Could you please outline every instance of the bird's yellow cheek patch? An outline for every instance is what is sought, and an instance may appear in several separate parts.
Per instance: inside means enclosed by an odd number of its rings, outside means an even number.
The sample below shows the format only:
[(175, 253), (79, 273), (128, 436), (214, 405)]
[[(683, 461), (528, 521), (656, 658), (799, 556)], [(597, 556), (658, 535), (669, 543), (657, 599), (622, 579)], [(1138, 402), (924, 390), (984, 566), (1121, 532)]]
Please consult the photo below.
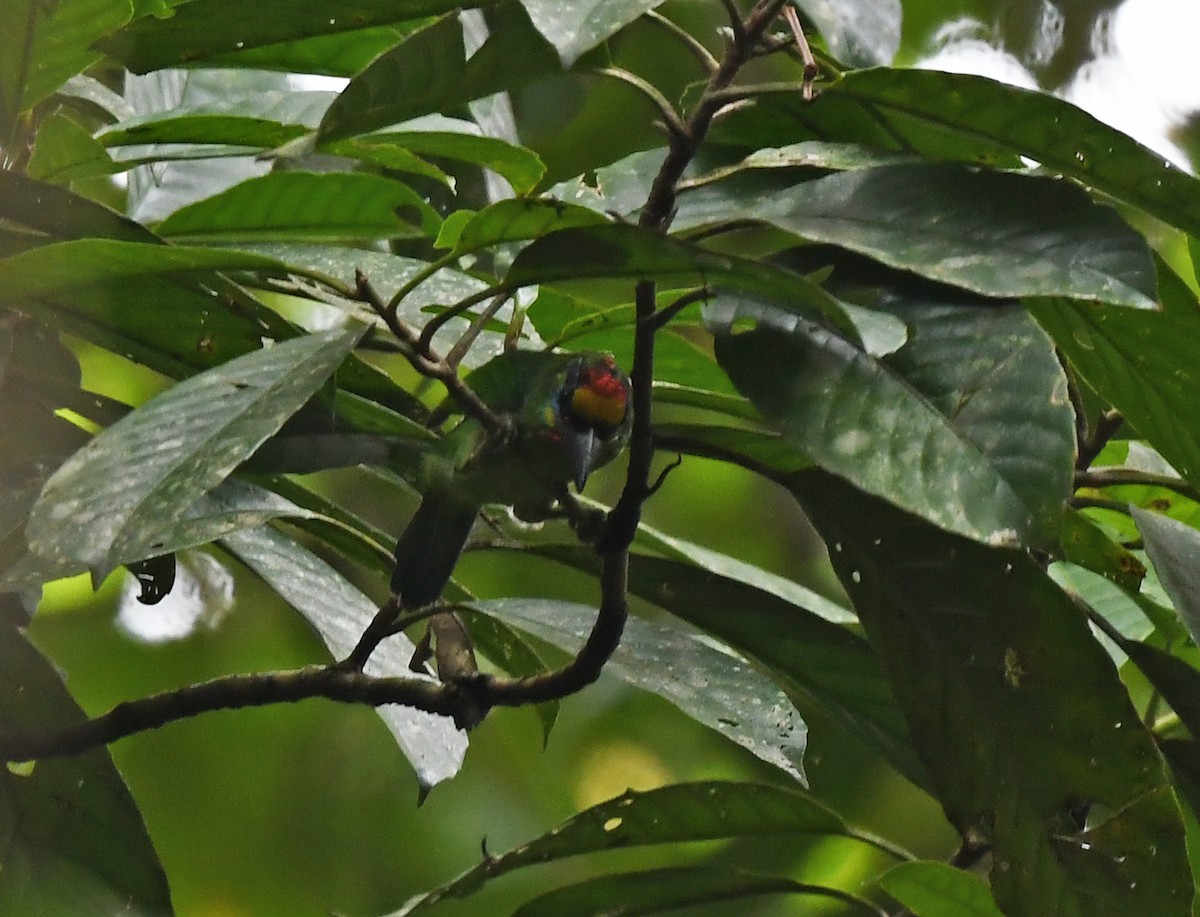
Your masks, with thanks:
[(571, 402), (573, 414), (595, 426), (618, 427), (624, 418), (626, 407), (624, 400), (599, 393), (589, 388), (581, 387), (574, 391)]

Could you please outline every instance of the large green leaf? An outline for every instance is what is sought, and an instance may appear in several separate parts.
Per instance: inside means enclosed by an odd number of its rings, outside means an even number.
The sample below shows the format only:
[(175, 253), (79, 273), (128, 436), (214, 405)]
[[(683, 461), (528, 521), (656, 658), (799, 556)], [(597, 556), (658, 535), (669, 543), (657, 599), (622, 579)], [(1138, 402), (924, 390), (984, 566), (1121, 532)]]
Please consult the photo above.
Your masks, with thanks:
[(56, 113), (43, 120), (39, 128), (27, 169), (28, 174), (33, 178), (60, 184), (108, 175), (123, 170), (110, 157), (101, 144), (92, 137), (89, 131), (76, 121), (62, 113)]
[(1072, 366), (1103, 399), (1117, 408), (1125, 419), (1176, 469), (1195, 486), (1200, 486), (1200, 402), (1195, 396), (1200, 387), (1200, 368), (1195, 364), (1193, 342), (1200, 339), (1200, 314), (1194, 310), (1169, 310), (1151, 313), (1106, 306), (1054, 301), (1031, 303), (1032, 314), (1051, 335)]
[(1146, 241), (1109, 208), (1096, 205), (1082, 189), (1060, 181), (1000, 172), (976, 172), (950, 165), (896, 165), (835, 174), (795, 184), (775, 172), (758, 172), (704, 185), (682, 194), (675, 225), (680, 228), (754, 220), (767, 222), (812, 241), (836, 244), (896, 267), (988, 296), (1005, 297), (1060, 295), (1150, 308), (1156, 295), (1155, 270)]
[(216, 270), (256, 270), (283, 273), (287, 270), (282, 263), (265, 256), (235, 251), (89, 238), (46, 245), (0, 260), (0, 301), (15, 301), (54, 294), (82, 286), (121, 286), (137, 278), (148, 276), (197, 274), (203, 277)]
[(543, 237), (526, 247), (516, 258), (504, 280), (512, 287), (585, 279), (620, 278), (655, 281), (677, 287), (708, 284), (714, 287), (740, 290), (764, 298), (783, 309), (817, 316), (855, 338), (858, 333), (838, 302), (805, 276), (748, 259), (722, 254), (633, 225), (618, 223), (590, 227), (564, 229)]
[(469, 896), (490, 880), (522, 868), (583, 854), (646, 845), (745, 837), (815, 835), (851, 837), (901, 857), (905, 854), (847, 826), (837, 814), (806, 794), (794, 790), (756, 784), (713, 782), (672, 785), (644, 792), (630, 791), (586, 810), (550, 832), (468, 870), (449, 883), (408, 902), (394, 917), (410, 917), (424, 912), (442, 900)]
[[(692, 555), (687, 562), (635, 554), (630, 557), (629, 591), (722, 640), (768, 673), (792, 695), (814, 705), (871, 746), (918, 786), (928, 782), (912, 751), (903, 720), (877, 660), (866, 642), (852, 631), (824, 619), (822, 602), (793, 604), (791, 590), (767, 589), (697, 566), (701, 558)], [(570, 545), (533, 545), (532, 551), (594, 574), (598, 569), (594, 552)]]
[[(1068, 103), (1044, 93), (1025, 90), (982, 77), (925, 70), (880, 68), (849, 73), (824, 89), (815, 101), (807, 105), (797, 100), (773, 100), (760, 115), (776, 122), (793, 117), (823, 140), (860, 142), (866, 145), (921, 154), (933, 160), (953, 160), (1009, 165), (1022, 155), (1107, 194), (1137, 206), (1173, 225), (1200, 235), (1200, 182), (1129, 137)], [(786, 116), (775, 109), (778, 105), (787, 108)]]
[(317, 390), (341, 363), (362, 333), (360, 329), (348, 332), (328, 332), (290, 340), (234, 360), (178, 384), (101, 433), (63, 465), (47, 483), (30, 516), (26, 534), (32, 552), (50, 560), (90, 568), (99, 579), (119, 563), (156, 555), (159, 535), (243, 461)]
[[(718, 328), (717, 357), (732, 379), (788, 442), (827, 469), (947, 529), (993, 545), (1048, 541), (1069, 489), (1074, 447), (1073, 421), (1062, 376), (1049, 343), (1018, 307), (975, 308), (932, 305), (911, 307), (899, 313), (910, 320), (913, 334), (907, 345), (883, 361), (875, 360), (832, 332), (802, 318), (762, 309), (723, 309), (719, 303), (710, 312)], [(757, 319), (757, 329), (733, 334), (727, 332), (737, 318)]]
[(49, 3), (32, 0), (15, 0), (4, 7), (6, 27), (0, 40), (0, 135), (8, 142), (20, 113), (26, 112), (57, 89), (66, 81), (97, 61), (100, 56), (91, 48), (95, 41), (128, 21), (134, 11), (129, 0), (59, 0)]
[[(285, 535), (268, 527), (231, 533), (222, 543), (261, 577), (311, 624), (336, 660), (346, 658), (378, 610), (374, 603), (323, 560)], [(450, 718), (394, 704), (375, 708), (415, 770), (423, 792), (459, 772), (467, 747), (467, 736), (456, 728)], [(411, 674), (408, 665), (415, 647), (403, 633), (389, 637), (376, 649), (364, 670), (368, 674), (384, 676)]]
[[(331, 151), (371, 161), (385, 163), (390, 153), (403, 152), (429, 157), (451, 159), (484, 167), (504, 177), (519, 195), (529, 193), (545, 173), (545, 166), (537, 155), (528, 149), (499, 139), (462, 131), (444, 130), (407, 130), (368, 134), (348, 141), (328, 145)], [(458, 122), (445, 119), (453, 125), (475, 126), (470, 122)]]
[(664, 0), (575, 0), (565, 3), (560, 0), (520, 0), (536, 29), (556, 48), (564, 67), (569, 68), (582, 54), (603, 42), (646, 12), (659, 6)]
[(1163, 586), (1172, 600), (1178, 613), (1195, 643), (1200, 635), (1200, 531), (1179, 521), (1134, 507), (1132, 513), (1145, 542), (1146, 550)]
[(101, 48), (137, 73), (212, 59), (240, 50), (277, 44), (322, 35), (330, 35), (440, 14), (461, 7), (463, 3), (444, 0), (331, 0), (318, 6), (304, 0), (281, 0), (266, 7), (249, 6), (236, 0), (205, 0), (176, 4), (168, 16), (144, 16), (102, 42)]
[(446, 16), (406, 36), (395, 48), (378, 57), (348, 85), (330, 107), (317, 133), (320, 142), (366, 133), (434, 112), (450, 113), (467, 102), (515, 87), (537, 76), (560, 71), (560, 63), (550, 48), (540, 39), (525, 16), (511, 5), (498, 8), (486, 43), (467, 59), (465, 52), (462, 27), (456, 16)]
[(298, 239), (316, 241), (391, 238), (435, 233), (438, 220), (430, 205), (407, 185), (383, 177), (356, 173), (278, 172), (247, 180), (227, 190), (177, 210), (157, 226), (162, 236), (189, 239)]
[(885, 912), (865, 899), (832, 887), (800, 882), (785, 876), (764, 875), (708, 865), (698, 866), (664, 867), (629, 873), (611, 873), (553, 890), (527, 902), (512, 913), (514, 917), (578, 917), (582, 914), (651, 914), (689, 907), (702, 907), (715, 902), (746, 899), (764, 895), (795, 895), (829, 899), (853, 906), (857, 912), (885, 917)]
[[(136, 806), (105, 748), (98, 748), (70, 757), (38, 761), (29, 772), (0, 768), (0, 911), (6, 914), (87, 914), (99, 917), (142, 917), (172, 913), (166, 879)], [(52, 665), (33, 648), (14, 623), (22, 617), (14, 599), (5, 596), (0, 614), (0, 731), (44, 731), (82, 721), (85, 716), (67, 692)]]
[[(296, 268), (298, 273), (310, 273), (334, 278), (348, 288), (354, 288), (356, 271), (361, 270), (375, 290), (386, 302), (429, 267), (428, 262), (371, 250), (303, 242), (283, 243), (265, 243), (238, 244), (239, 250), (261, 254)], [(399, 304), (398, 316), (418, 327), (432, 316), (427, 307), (439, 305), (449, 306), (487, 288), (484, 282), (459, 270), (444, 267), (418, 284)], [(465, 367), (474, 367), (499, 354), (503, 346), (502, 335), (484, 333), (473, 345), (463, 361)], [(435, 345), (445, 352), (469, 326), (470, 316), (452, 319), (434, 338)], [(362, 320), (374, 320), (374, 315), (360, 304), (347, 304), (360, 310)], [(382, 401), (382, 393), (376, 392), (372, 396)]]
[(593, 210), (553, 200), (514, 198), (496, 202), (473, 215), (464, 225), (458, 235), (455, 246), (455, 252), (469, 252), (504, 242), (536, 239), (558, 230), (574, 227), (593, 226), (607, 222)]
[(888, 671), (942, 805), (959, 831), (989, 838), (993, 848), (992, 887), (1002, 909), (1010, 913), (1083, 917), (1144, 913), (1190, 915), (1192, 892), (1180, 814), (1161, 758), (1106, 653), (1090, 635), (1086, 619), (1025, 551), (994, 549), (933, 527), (826, 474), (805, 472), (793, 478), (793, 489), (830, 546), (833, 563)]
[[(713, 647), (687, 628), (667, 628), (634, 617), (627, 622), (622, 642), (604, 669), (633, 685), (664, 697), (697, 721), (717, 731), (803, 783), (802, 759), (808, 731), (785, 694), (759, 673), (728, 652)], [(505, 599), (473, 603), (473, 607), (487, 612), (573, 654), (587, 638), (596, 617), (596, 609), (578, 604), (536, 599)]]
[[(267, 90), (256, 93), (241, 93), (215, 103), (182, 105), (166, 112), (154, 112), (125, 119), (103, 130), (97, 137), (107, 147), (140, 146), (151, 144), (210, 144), (265, 148), (273, 148), (304, 134), (318, 123), (325, 110), (336, 95), (327, 91), (300, 91)], [(140, 158), (149, 158), (144, 151), (138, 150)]]
[(77, 239), (95, 236), (106, 238), (145, 242), (156, 241), (157, 237), (142, 225), (101, 204), (51, 184), (26, 177), (15, 171), (0, 170), (0, 216), (58, 239)]
[(880, 887), (901, 903), (916, 917), (1003, 917), (994, 900), (986, 883), (974, 874), (942, 863), (929, 861), (916, 861), (899, 864), (886, 872), (878, 881)]

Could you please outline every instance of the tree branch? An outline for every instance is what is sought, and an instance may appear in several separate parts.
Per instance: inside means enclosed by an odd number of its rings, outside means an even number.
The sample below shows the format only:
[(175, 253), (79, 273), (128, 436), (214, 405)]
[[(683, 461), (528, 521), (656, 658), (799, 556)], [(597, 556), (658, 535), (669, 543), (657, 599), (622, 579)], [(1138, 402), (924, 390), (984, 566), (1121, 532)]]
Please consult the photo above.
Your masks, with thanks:
[[(508, 678), (478, 673), (468, 658), (469, 644), (456, 635), (447, 651), (458, 654), (442, 682), (412, 677), (366, 676), (360, 669), (379, 641), (425, 613), (399, 620), (395, 599), (385, 603), (365, 630), (356, 649), (342, 662), (285, 672), (229, 676), (121, 704), (99, 717), (46, 734), (0, 734), (0, 753), (8, 762), (71, 754), (205, 712), (316, 698), (370, 705), (399, 704), (451, 717), (464, 728), (475, 724), (492, 706), (517, 706), (562, 698), (594, 682), (618, 645), (627, 619), (628, 551), (639, 523), (642, 504), (653, 492), (650, 475), (654, 451), (651, 399), (656, 331), (685, 305), (706, 295), (700, 289), (657, 311), (655, 282), (642, 280), (635, 288), (636, 322), (631, 373), (633, 419), (625, 486), (594, 544), (601, 559), (601, 601), (592, 631), (574, 658), (558, 670), (528, 677)], [(665, 233), (672, 222), (680, 179), (698, 151), (716, 114), (727, 103), (722, 94), (754, 51), (786, 0), (760, 0), (743, 20), (731, 0), (725, 1), (732, 23), (732, 38), (691, 115), (684, 122), (671, 110), (668, 154), (653, 182), (639, 218), (639, 225)], [(398, 305), (407, 293), (450, 261), (447, 255), (416, 275), (388, 302), (384, 302), (361, 271), (356, 272), (355, 294), (382, 318), (411, 364), (423, 375), (440, 381), (465, 410), (496, 437), (511, 434), (511, 420), (494, 412), (459, 376), (454, 365), (431, 349), (429, 325), (422, 334), (398, 317)], [(510, 292), (502, 283), (469, 299), (467, 305)], [(433, 608), (434, 618), (445, 610)]]

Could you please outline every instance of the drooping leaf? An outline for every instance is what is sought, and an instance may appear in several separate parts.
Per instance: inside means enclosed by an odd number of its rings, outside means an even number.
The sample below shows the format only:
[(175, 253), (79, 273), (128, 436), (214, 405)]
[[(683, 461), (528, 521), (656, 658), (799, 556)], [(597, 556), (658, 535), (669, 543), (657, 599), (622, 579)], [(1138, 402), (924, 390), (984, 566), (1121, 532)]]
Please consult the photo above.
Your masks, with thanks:
[(317, 241), (390, 238), (435, 233), (438, 219), (429, 204), (407, 185), (383, 177), (357, 173), (276, 172), (262, 177), (249, 179), (223, 192), (177, 210), (158, 225), (158, 232), (165, 237), (192, 239), (293, 239)]
[[(496, 138), (461, 131), (439, 130), (408, 130), (375, 133), (355, 138), (351, 150), (402, 150), (425, 157), (442, 158), (473, 164), (493, 171), (505, 178), (518, 195), (526, 194), (534, 188), (545, 172), (545, 166), (535, 152)], [(329, 146), (332, 151), (339, 152), (343, 150), (342, 144), (335, 142)]]
[[(801, 317), (738, 306), (723, 310), (719, 302), (709, 312), (718, 328), (717, 357), (732, 379), (787, 441), (827, 469), (949, 530), (995, 545), (1048, 540), (1069, 489), (1074, 446), (1073, 422), (1062, 374), (1049, 343), (1019, 309), (928, 306), (911, 310), (912, 339), (898, 353), (878, 362), (833, 333)], [(728, 334), (740, 316), (759, 321), (756, 330)], [(1019, 439), (1010, 434), (1017, 426), (1023, 431)]]
[(988, 296), (1007, 297), (1058, 295), (1152, 308), (1156, 294), (1155, 270), (1146, 241), (1111, 209), (1095, 204), (1083, 190), (1065, 182), (1001, 172), (973, 171), (949, 165), (896, 165), (839, 173), (794, 184), (774, 172), (755, 172), (683, 192), (675, 225), (680, 228), (753, 220), (768, 222), (808, 240), (835, 244), (899, 268)]
[(445, 13), (463, 5), (445, 0), (335, 0), (316, 6), (303, 0), (283, 0), (263, 9), (230, 0), (205, 0), (204, 4), (184, 3), (174, 6), (169, 16), (144, 16), (99, 44), (102, 49), (137, 73), (202, 61), (240, 51), (322, 35), (330, 35)]
[(1200, 533), (1195, 528), (1164, 516), (1134, 507), (1131, 512), (1144, 539), (1146, 550), (1163, 585), (1194, 642), (1198, 642), (1200, 629)]
[[(632, 554), (630, 561), (629, 591), (713, 635), (769, 673), (787, 692), (812, 703), (878, 751), (917, 786), (928, 782), (912, 751), (905, 724), (877, 661), (866, 641), (849, 630), (829, 622), (805, 606), (794, 604), (775, 590), (762, 590), (684, 562)], [(568, 545), (532, 545), (527, 549), (594, 574), (598, 570), (594, 552)]]
[[(627, 623), (623, 640), (605, 669), (634, 685), (668, 699), (695, 720), (717, 731), (803, 783), (802, 759), (808, 729), (784, 694), (737, 657), (701, 641), (696, 634), (682, 628), (667, 628), (632, 617)], [(597, 611), (587, 606), (539, 599), (504, 599), (472, 604), (574, 654), (590, 632)]]
[(95, 437), (50, 478), (30, 515), (26, 533), (32, 552), (54, 561), (67, 561), (92, 569), (99, 579), (119, 563), (161, 553), (155, 546), (161, 533), (245, 459), (322, 385), (350, 351), (363, 330), (329, 332), (298, 338), (249, 354), (178, 384)]
[(111, 174), (121, 169), (83, 126), (65, 114), (55, 113), (43, 121), (39, 128), (27, 170), (28, 175), (33, 178), (58, 184), (66, 184), (73, 180), (81, 180)]
[[(237, 531), (224, 538), (224, 544), (310, 622), (335, 659), (346, 658), (377, 611), (375, 604), (319, 557), (272, 528)], [(458, 773), (467, 748), (466, 734), (456, 729), (451, 719), (394, 704), (375, 708), (413, 766), (423, 791)], [(375, 651), (363, 671), (373, 675), (412, 674), (407, 667), (415, 646), (402, 633), (385, 640)]]
[(1179, 811), (1161, 758), (1105, 652), (1089, 635), (1086, 619), (1025, 551), (993, 549), (934, 527), (825, 474), (805, 472), (794, 477), (792, 487), (830, 546), (833, 563), (886, 667), (943, 807), (960, 832), (978, 832), (993, 845), (992, 888), (1001, 909), (1023, 911), (1033, 902), (1047, 902), (1046, 914), (1097, 917), (1145, 912), (1178, 915), (1191, 913), (1192, 890)]
[(443, 900), (473, 895), (485, 882), (522, 868), (582, 854), (647, 845), (742, 837), (816, 835), (852, 837), (898, 856), (905, 854), (847, 826), (839, 816), (806, 793), (764, 785), (715, 782), (675, 784), (646, 792), (631, 791), (585, 810), (554, 830), (471, 869), (449, 883), (407, 903), (394, 917), (410, 917), (424, 912)]
[(29, 178), (13, 170), (0, 170), (0, 215), (16, 223), (45, 233), (54, 239), (81, 239), (96, 236), (103, 238), (142, 242), (156, 241), (157, 237), (145, 227), (104, 205), (49, 183)]
[(569, 68), (584, 53), (600, 44), (646, 12), (659, 6), (664, 0), (576, 0), (570, 3), (557, 2), (557, 0), (520, 0), (534, 26), (556, 49), (564, 67)]
[(551, 49), (540, 38), (520, 9), (514, 5), (497, 8), (485, 44), (466, 59), (461, 25), (456, 16), (445, 16), (407, 35), (398, 46), (375, 59), (368, 68), (354, 78), (329, 109), (318, 130), (318, 143), (375, 131), (431, 113), (449, 113), (468, 102), (519, 86), (536, 76), (560, 71), (560, 63)]
[(619, 223), (592, 227), (564, 229), (543, 237), (526, 247), (515, 259), (505, 279), (513, 287), (560, 281), (601, 278), (651, 279), (677, 287), (708, 284), (757, 295), (786, 310), (819, 316), (852, 337), (858, 336), (853, 324), (846, 316), (839, 304), (815, 283), (801, 275), (748, 259), (718, 253), (635, 226)]
[(711, 865), (666, 867), (628, 873), (613, 873), (586, 880), (545, 893), (526, 903), (513, 912), (513, 917), (576, 917), (585, 913), (599, 914), (614, 913), (650, 914), (722, 901), (747, 899), (765, 895), (793, 895), (828, 899), (854, 907), (860, 912), (885, 917), (885, 912), (857, 895), (832, 887), (797, 881), (788, 877), (757, 874), (717, 867)]
[(1200, 336), (1200, 314), (1193, 310), (1143, 312), (1096, 304), (1069, 303), (1056, 300), (1032, 302), (1031, 313), (1050, 334), (1073, 367), (1104, 400), (1118, 409), (1125, 418), (1183, 477), (1200, 487), (1200, 403), (1195, 396), (1200, 378), (1190, 344)]
[(133, 12), (130, 0), (58, 0), (52, 4), (33, 0), (16, 0), (5, 7), (6, 27), (0, 40), (0, 130), (6, 139), (11, 136), (18, 115), (29, 110), (57, 89), (65, 82), (97, 61), (99, 56), (92, 47), (95, 41), (128, 21)]
[[(346, 287), (354, 288), (356, 270), (361, 270), (371, 285), (384, 301), (388, 301), (403, 287), (429, 266), (427, 262), (377, 251), (304, 242), (280, 243), (263, 242), (236, 245), (239, 250), (257, 253), (297, 268), (299, 273), (312, 273), (334, 278)], [(414, 325), (420, 325), (429, 320), (430, 314), (424, 310), (431, 305), (451, 305), (486, 288), (482, 280), (458, 270), (444, 268), (421, 282), (399, 304), (398, 315)], [(483, 333), (462, 361), (464, 366), (475, 367), (501, 352), (503, 343), (499, 335)], [(450, 321), (434, 338), (435, 345), (444, 352), (468, 328), (468, 318), (457, 318)], [(364, 321), (373, 318), (360, 304)]]
[(928, 861), (914, 861), (895, 865), (877, 880), (880, 887), (903, 905), (916, 917), (1003, 917), (986, 883), (976, 875), (940, 862)]
[(604, 219), (590, 209), (547, 199), (511, 198), (488, 206), (471, 217), (462, 228), (455, 245), (455, 252), (470, 252), (500, 243), (540, 238), (552, 232), (572, 227), (593, 226), (605, 223)]
[(46, 245), (0, 260), (0, 299), (16, 301), (32, 297), (44, 296), (83, 286), (123, 285), (139, 277), (196, 274), (204, 276), (215, 270), (258, 270), (285, 273), (287, 268), (280, 262), (261, 255), (226, 250), (119, 241), (99, 238), (87, 238)]
[(1200, 236), (1200, 182), (1123, 133), (1061, 99), (978, 76), (927, 70), (879, 68), (850, 72), (824, 89), (813, 104), (773, 99), (769, 107), (785, 106), (788, 116), (773, 111), (771, 118), (794, 117), (824, 140), (847, 141), (923, 155), (933, 160), (956, 160), (1006, 166), (1026, 157), (1095, 189), (1143, 209), (1171, 224)]
[[(74, 756), (38, 761), (27, 774), (0, 767), (0, 901), (0, 910), (7, 914), (94, 914), (102, 917), (166, 915), (172, 913), (166, 878), (137, 807), (105, 748), (98, 748)], [(52, 665), (36, 651), (14, 624), (24, 616), (13, 597), (2, 597), (0, 615), (0, 730), (41, 732), (81, 721), (84, 715), (64, 687)]]

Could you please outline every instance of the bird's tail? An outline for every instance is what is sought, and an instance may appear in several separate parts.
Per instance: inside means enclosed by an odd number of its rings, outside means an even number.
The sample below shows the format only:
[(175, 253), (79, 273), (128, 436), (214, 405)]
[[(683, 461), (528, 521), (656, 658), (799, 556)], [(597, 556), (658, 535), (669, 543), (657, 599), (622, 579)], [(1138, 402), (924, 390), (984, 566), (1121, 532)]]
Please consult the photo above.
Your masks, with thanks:
[(416, 512), (399, 538), (395, 554), (395, 565), (391, 582), (391, 591), (399, 596), (403, 607), (410, 609), (419, 608), (437, 601), (451, 576), (476, 518), (478, 507), (464, 502), (448, 489), (435, 488), (426, 494)]

